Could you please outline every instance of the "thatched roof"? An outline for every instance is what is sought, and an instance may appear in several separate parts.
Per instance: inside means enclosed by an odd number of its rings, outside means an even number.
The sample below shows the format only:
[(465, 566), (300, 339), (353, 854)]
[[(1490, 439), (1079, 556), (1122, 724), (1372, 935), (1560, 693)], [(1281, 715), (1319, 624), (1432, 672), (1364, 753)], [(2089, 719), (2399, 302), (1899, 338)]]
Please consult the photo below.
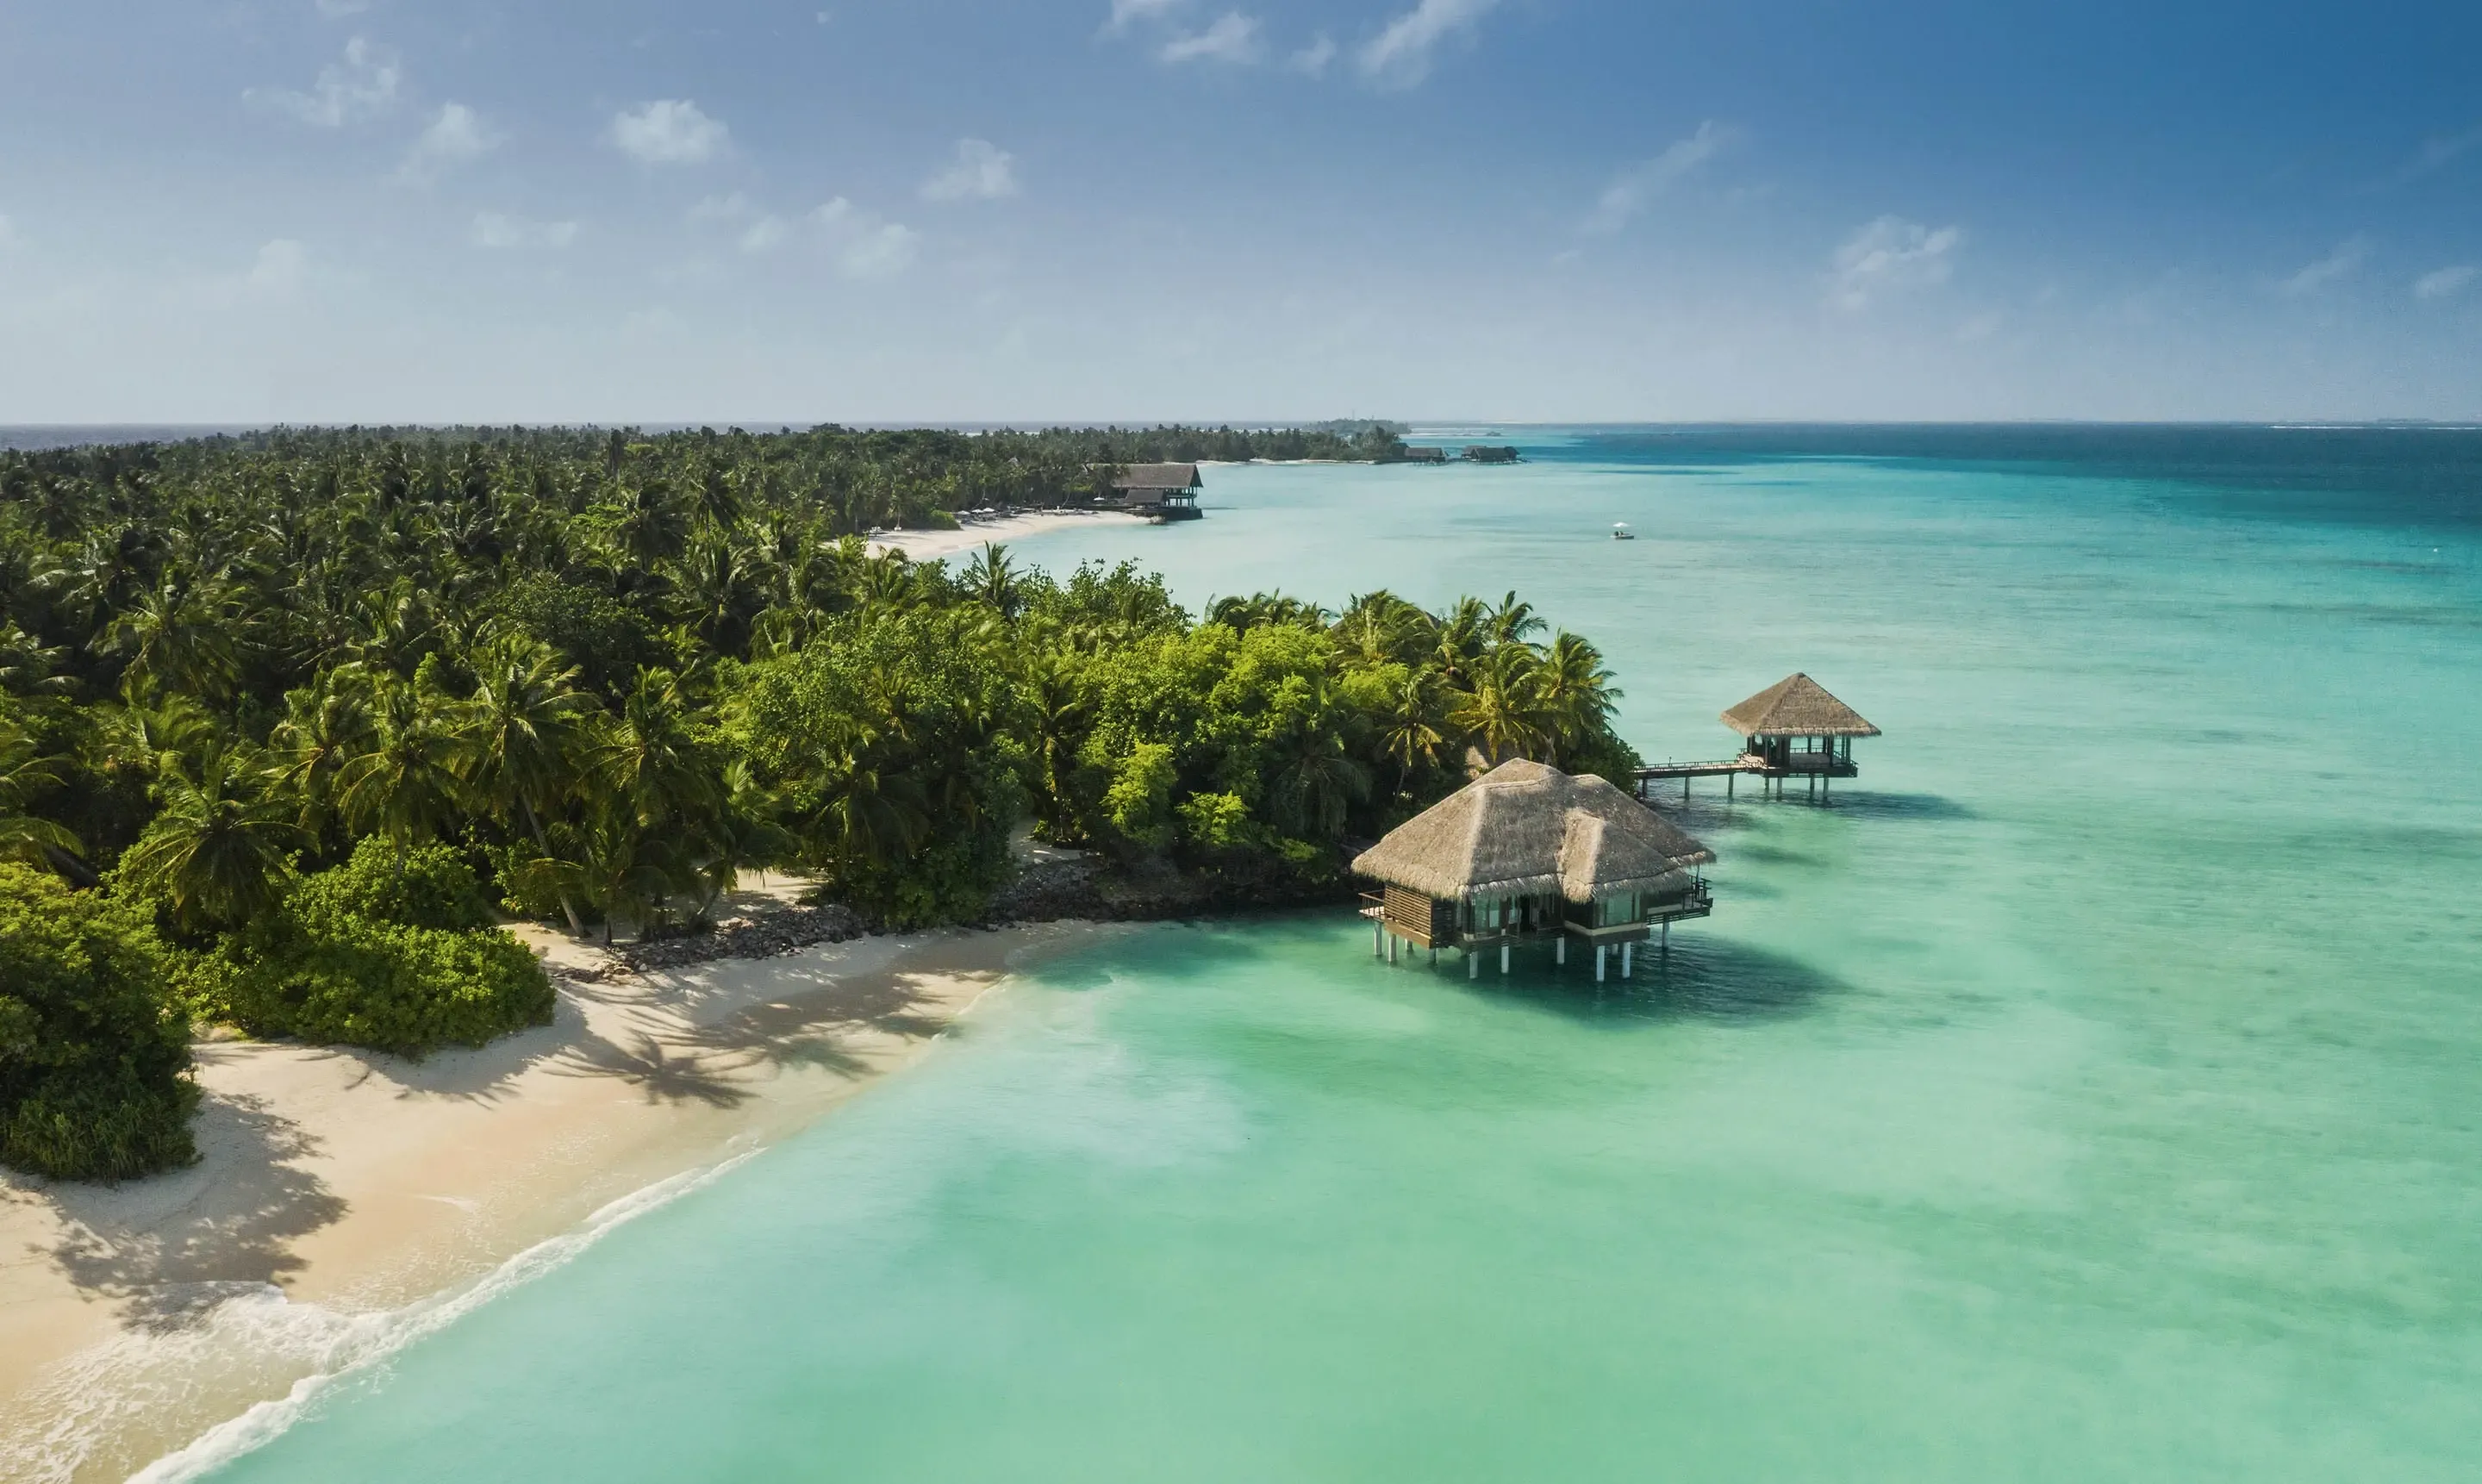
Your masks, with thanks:
[(1201, 489), (1203, 483), (1196, 463), (1134, 464), (1112, 479), (1112, 486), (1116, 491), (1126, 493), (1156, 493)]
[(1356, 872), (1441, 900), (1557, 892), (1575, 902), (1651, 887), (1714, 859), (1709, 850), (1599, 777), (1573, 777), (1521, 758), (1506, 762), (1389, 834), (1353, 862)]
[(1806, 675), (1798, 673), (1722, 713), (1724, 723), (1744, 736), (1881, 736), (1881, 731)]

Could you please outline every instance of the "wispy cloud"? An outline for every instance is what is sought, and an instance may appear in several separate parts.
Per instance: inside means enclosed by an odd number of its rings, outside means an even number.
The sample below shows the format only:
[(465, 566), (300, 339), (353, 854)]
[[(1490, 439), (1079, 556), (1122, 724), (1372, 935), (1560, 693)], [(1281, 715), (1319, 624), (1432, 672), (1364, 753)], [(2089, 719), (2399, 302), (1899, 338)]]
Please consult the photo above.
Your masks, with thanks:
[(827, 245), (839, 273), (852, 278), (876, 278), (900, 273), (911, 265), (917, 252), (918, 234), (911, 229), (857, 206), (839, 196), (812, 212), (809, 219)]
[[(2428, 300), (2443, 299), (2457, 294), (2482, 275), (2482, 266), (2470, 264), (2456, 264), (2442, 267), (2422, 275), (2414, 281), (2412, 292), (2417, 299)], [(5, 235), (0, 235), (0, 241), (5, 241)]]
[(2358, 234), (2340, 243), (2327, 254), (2306, 265), (2278, 283), (2276, 291), (2286, 297), (2304, 297), (2353, 274), (2369, 255), (2372, 244), (2366, 236)]
[(478, 158), (498, 146), (503, 141), (474, 110), (462, 103), (447, 102), (416, 140), (399, 172), (404, 178), (425, 181)]
[(616, 115), (608, 131), (611, 142), (625, 153), (645, 164), (700, 164), (724, 152), (730, 140), (726, 124), (704, 114), (693, 100), (663, 98)]
[(1112, 0), (1109, 19), (1104, 27), (1107, 33), (1120, 33), (1135, 21), (1166, 19), (1184, 4), (1186, 0)]
[(1014, 172), (1014, 156), (983, 139), (969, 138), (958, 141), (954, 161), (923, 184), (920, 195), (929, 201), (990, 200), (1016, 196), (1019, 188)]
[(1384, 86), (1410, 87), (1419, 84), (1430, 72), (1437, 47), (1450, 36), (1469, 31), (1498, 4), (1498, 0), (1419, 0), (1414, 9), (1393, 18), (1379, 35), (1362, 47), (1359, 60), (1364, 76)]
[(1319, 33), (1310, 43), (1291, 55), (1285, 62), (1285, 69), (1314, 78), (1323, 77), (1338, 53), (1337, 43), (1327, 33)]
[(1259, 20), (1233, 11), (1222, 15), (1201, 32), (1176, 37), (1164, 44), (1158, 54), (1162, 62), (1175, 65), (1196, 61), (1211, 61), (1243, 66), (1256, 61), (1260, 54)]
[(2482, 145), (2482, 128), (2474, 128), (2456, 135), (2438, 136), (2425, 140), (2412, 156), (2380, 179), (2378, 186), (2383, 189), (2400, 188), (2442, 170)]
[(251, 89), (243, 93), (246, 102), (285, 113), (311, 126), (332, 128), (384, 115), (396, 104), (402, 80), (402, 70), (393, 53), (357, 37), (347, 41), (342, 61), (324, 66), (309, 92)]
[(579, 233), (579, 224), (573, 221), (540, 222), (488, 211), (477, 214), (468, 237), (475, 247), (493, 250), (547, 250), (568, 248)]
[(314, 7), (321, 15), (332, 18), (346, 17), (363, 13), (370, 9), (372, 0), (314, 0)]
[(1952, 274), (1953, 255), (1964, 240), (1962, 230), (1954, 225), (1933, 228), (1889, 214), (1868, 223), (1837, 248), (1833, 258), (1834, 301), (1845, 309), (1858, 310), (1892, 292), (1943, 283)]
[(308, 254), (303, 243), (292, 239), (273, 239), (263, 244), (257, 251), (251, 267), (244, 277), (244, 285), (252, 292), (270, 296), (288, 294), (300, 285), (307, 272)]
[(1702, 168), (1740, 138), (1737, 129), (1709, 120), (1702, 122), (1691, 135), (1673, 143), (1654, 157), (1623, 170), (1601, 195), (1586, 224), (1587, 231), (1601, 234), (1615, 233), (1646, 210), (1654, 199)]

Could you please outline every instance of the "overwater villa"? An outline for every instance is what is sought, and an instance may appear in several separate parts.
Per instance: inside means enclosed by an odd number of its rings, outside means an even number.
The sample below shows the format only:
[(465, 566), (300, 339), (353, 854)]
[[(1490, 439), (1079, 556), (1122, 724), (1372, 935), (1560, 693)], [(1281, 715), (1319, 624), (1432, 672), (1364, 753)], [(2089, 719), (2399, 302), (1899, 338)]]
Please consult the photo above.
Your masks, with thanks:
[(1851, 745), (1855, 738), (1881, 736), (1881, 731), (1805, 674), (1796, 674), (1722, 713), (1721, 720), (1744, 738), (1744, 752), (1733, 757), (1709, 761), (1662, 763), (1638, 770), (1634, 778), (1638, 798), (1647, 799), (1655, 783), (1679, 781), (1685, 800), (1692, 778), (1724, 778), (1729, 795), (1738, 775), (1755, 774), (1764, 787), (1781, 797), (1784, 779), (1807, 778), (1813, 795), (1831, 786), (1833, 780), (1858, 777)]
[(1805, 674), (1796, 674), (1722, 713), (1722, 721), (1746, 740), (1744, 757), (1762, 779), (1773, 780), (1780, 794), (1784, 778), (1808, 777), (1813, 789), (1826, 786), (1834, 779), (1859, 776), (1850, 746), (1855, 738), (1881, 736), (1880, 730)]
[(1202, 478), (1196, 463), (1133, 464), (1122, 467), (1111, 476), (1108, 507), (1158, 520), (1199, 519), (1202, 515), (1196, 503), (1202, 487)]
[(1384, 894), (1366, 895), (1363, 915), (1374, 923), (1374, 952), (1395, 961), (1400, 943), (1436, 953), (1443, 945), (1464, 950), (1469, 978), (1478, 974), (1482, 952), (1496, 947), (1503, 975), (1515, 943), (1549, 938), (1563, 965), (1571, 940), (1594, 950), (1597, 981), (1604, 980), (1615, 948), (1622, 977), (1629, 977), (1633, 948), (1680, 919), (1705, 916), (1713, 905), (1701, 868), (1714, 860), (1712, 852), (1601, 778), (1571, 775), (1522, 758), (1506, 762), (1395, 830), (1354, 861), (1355, 872), (1384, 884)]

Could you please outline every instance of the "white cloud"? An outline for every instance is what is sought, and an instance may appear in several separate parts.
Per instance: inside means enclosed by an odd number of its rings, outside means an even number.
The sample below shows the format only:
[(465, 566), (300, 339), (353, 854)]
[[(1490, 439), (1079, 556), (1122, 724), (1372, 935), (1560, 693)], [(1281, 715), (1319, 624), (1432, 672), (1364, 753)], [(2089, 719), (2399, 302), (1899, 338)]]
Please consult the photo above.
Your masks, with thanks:
[(331, 128), (381, 116), (394, 107), (402, 79), (402, 71), (393, 54), (358, 37), (349, 40), (341, 62), (324, 66), (309, 93), (285, 90), (247, 90), (244, 101), (282, 111), (312, 126)]
[(2277, 291), (2287, 297), (2303, 297), (2352, 274), (2369, 254), (2371, 244), (2366, 236), (2357, 235), (2347, 239), (2326, 255), (2305, 266), (2277, 284)]
[(1288, 70), (1315, 78), (1324, 76), (1338, 52), (1337, 43), (1328, 35), (1320, 32), (1312, 42), (1287, 59), (1285, 66)]
[(1014, 156), (982, 139), (968, 138), (958, 142), (955, 160), (921, 187), (922, 199), (935, 201), (991, 200), (1017, 195), (1018, 186), (1014, 173)]
[(1859, 310), (1886, 293), (1944, 282), (1952, 272), (1952, 255), (1964, 239), (1960, 228), (1953, 225), (1932, 228), (1888, 214), (1865, 225), (1836, 250), (1833, 260), (1835, 302), (1845, 308)]
[(1258, 19), (1229, 11), (1201, 32), (1176, 37), (1160, 48), (1159, 59), (1168, 64), (1180, 64), (1195, 61), (1213, 61), (1240, 65), (1255, 62), (1260, 54)]
[(449, 101), (414, 142), (399, 173), (408, 178), (425, 180), (475, 159), (496, 147), (504, 141), (469, 106)]
[(712, 159), (728, 146), (728, 130), (726, 124), (704, 114), (691, 99), (665, 99), (647, 102), (637, 109), (624, 111), (615, 117), (608, 132), (612, 143), (635, 159), (647, 164), (698, 164)]
[(1118, 33), (1137, 20), (1160, 20), (1168, 17), (1185, 0), (1112, 0), (1110, 18), (1105, 28), (1107, 33)]
[(790, 227), (782, 219), (772, 214), (759, 214), (744, 228), (738, 240), (738, 246), (744, 252), (760, 253), (772, 251), (782, 244), (789, 235)]
[(1737, 130), (1709, 120), (1702, 122), (1692, 135), (1673, 143), (1653, 158), (1623, 170), (1601, 195), (1585, 229), (1599, 233), (1616, 232), (1647, 209), (1652, 200), (1703, 167), (1739, 138)]
[(267, 295), (279, 295), (289, 292), (300, 284), (307, 269), (307, 252), (301, 242), (290, 239), (273, 239), (261, 245), (244, 280), (249, 290)]
[(849, 278), (865, 278), (890, 276), (908, 268), (914, 259), (918, 236), (913, 230), (853, 205), (841, 196), (812, 211), (810, 221), (829, 249), (840, 273)]
[(579, 225), (575, 221), (538, 222), (488, 211), (476, 215), (469, 238), (476, 247), (494, 250), (560, 249), (568, 247), (578, 235)]
[[(2413, 292), (2416, 298), (2427, 300), (2445, 298), (2456, 294), (2482, 274), (2482, 265), (2459, 264), (2442, 267), (2421, 276), (2413, 283)], [(6, 242), (5, 230), (0, 230), (0, 242)], [(0, 228), (5, 228), (5, 221), (0, 221)]]
[(1415, 86), (1428, 75), (1436, 47), (1452, 34), (1470, 30), (1498, 4), (1498, 0), (1419, 0), (1414, 9), (1392, 19), (1383, 31), (1360, 50), (1360, 65), (1364, 75), (1383, 85), (1404, 87)]
[(691, 208), (690, 218), (693, 222), (740, 220), (750, 214), (752, 206), (745, 195), (736, 191), (727, 194), (704, 198)]

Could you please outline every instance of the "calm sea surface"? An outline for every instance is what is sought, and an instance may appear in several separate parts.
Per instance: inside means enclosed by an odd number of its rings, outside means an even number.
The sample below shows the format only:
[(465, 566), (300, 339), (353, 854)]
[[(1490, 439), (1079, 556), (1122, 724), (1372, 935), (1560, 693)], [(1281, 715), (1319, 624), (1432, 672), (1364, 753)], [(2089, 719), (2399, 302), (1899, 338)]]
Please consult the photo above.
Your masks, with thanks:
[(2470, 1480), (2482, 1474), (2482, 436), (2445, 430), (1726, 430), (1512, 433), (1532, 461), (1514, 469), (1213, 468), (1204, 522), (1055, 535), (1017, 548), (1048, 567), (1126, 556), (1165, 571), (1185, 601), (1273, 587), (1332, 605), (1382, 585), (1430, 604), (1515, 588), (1603, 645), (1627, 692), (1626, 730), (1651, 758), (1723, 755), (1719, 708), (1804, 669), (1886, 729), (1830, 808), (1699, 793), (1682, 818), (1717, 849), (1716, 914), (1631, 983), (1602, 989), (1522, 959), (1512, 978), (1379, 966), (1350, 914), (1149, 930), (1023, 981), (919, 1070), (421, 1341), (215, 1478), (238, 1480)]

